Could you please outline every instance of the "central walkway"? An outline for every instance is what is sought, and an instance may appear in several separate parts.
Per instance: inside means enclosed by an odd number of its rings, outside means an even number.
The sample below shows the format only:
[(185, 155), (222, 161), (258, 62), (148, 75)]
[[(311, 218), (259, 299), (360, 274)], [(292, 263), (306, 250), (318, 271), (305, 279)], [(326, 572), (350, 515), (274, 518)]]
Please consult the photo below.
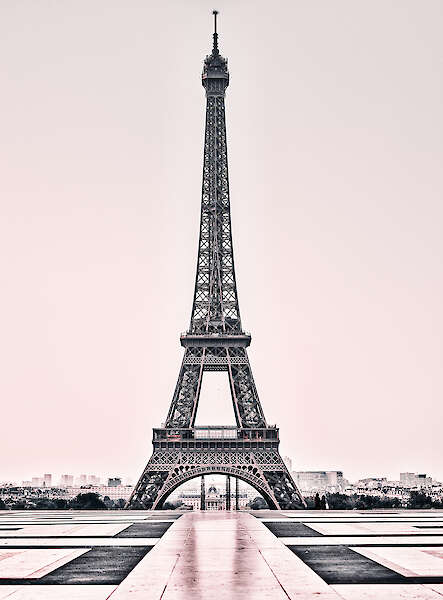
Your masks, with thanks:
[(198, 512), (185, 514), (172, 525), (152, 550), (135, 568), (112, 595), (112, 600), (122, 600), (128, 598), (135, 600), (179, 600), (192, 598), (197, 600), (252, 599), (288, 600), (288, 598), (318, 598), (322, 600), (336, 600), (340, 597), (319, 577), (287, 548), (257, 519), (246, 513), (214, 512)]

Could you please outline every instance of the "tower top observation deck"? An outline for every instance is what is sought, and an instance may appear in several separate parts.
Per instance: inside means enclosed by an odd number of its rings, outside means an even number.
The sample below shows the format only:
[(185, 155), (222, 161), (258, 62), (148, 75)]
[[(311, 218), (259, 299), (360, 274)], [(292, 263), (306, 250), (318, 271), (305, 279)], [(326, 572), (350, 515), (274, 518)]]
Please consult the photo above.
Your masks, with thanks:
[(226, 88), (229, 84), (229, 73), (227, 65), (227, 59), (220, 55), (218, 47), (217, 18), (218, 11), (214, 10), (213, 12), (214, 18), (214, 23), (213, 44), (212, 53), (205, 58), (202, 76), (202, 85), (205, 87), (207, 96), (224, 96)]

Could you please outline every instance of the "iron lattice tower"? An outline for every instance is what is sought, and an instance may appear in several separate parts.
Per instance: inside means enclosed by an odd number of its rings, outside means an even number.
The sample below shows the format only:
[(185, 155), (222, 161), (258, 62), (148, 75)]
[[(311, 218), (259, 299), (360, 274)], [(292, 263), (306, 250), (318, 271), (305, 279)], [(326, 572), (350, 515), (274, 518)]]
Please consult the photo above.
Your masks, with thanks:
[[(197, 476), (212, 473), (232, 475), (249, 483), (261, 493), (271, 508), (287, 510), (304, 507), (305, 502), (279, 454), (279, 432), (277, 427), (267, 425), (255, 385), (246, 349), (250, 344), (251, 336), (243, 331), (240, 316), (234, 265), (231, 224), (225, 114), (225, 93), (229, 83), (227, 60), (221, 56), (218, 48), (217, 11), (214, 11), (215, 26), (212, 52), (204, 61), (202, 82), (207, 97), (200, 231), (196, 279), (190, 328), (180, 339), (185, 352), (173, 398), (164, 428), (153, 430), (153, 452), (127, 504), (128, 508), (160, 509), (166, 498), (177, 486)], [(208, 426), (196, 427), (195, 422), (204, 371), (227, 371), (237, 427)]]

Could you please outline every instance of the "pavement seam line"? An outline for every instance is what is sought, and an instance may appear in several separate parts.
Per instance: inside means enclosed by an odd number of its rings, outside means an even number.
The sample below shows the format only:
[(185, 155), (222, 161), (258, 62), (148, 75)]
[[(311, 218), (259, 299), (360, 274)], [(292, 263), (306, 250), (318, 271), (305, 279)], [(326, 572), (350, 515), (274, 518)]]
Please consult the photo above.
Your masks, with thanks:
[[(291, 600), (290, 596), (282, 584), (279, 580), (274, 571), (267, 560), (266, 559), (256, 541), (255, 540), (247, 527), (244, 528), (252, 542), (256, 547), (260, 555), (271, 572), (280, 587), (289, 600)], [(266, 529), (262, 522), (261, 524), (261, 525)]]
[(191, 531), (191, 527), (189, 527), (187, 533), (185, 540), (182, 547), (177, 554), (177, 556), (166, 583), (161, 594), (158, 600), (162, 600), (176, 567), (178, 562), (181, 557), (190, 536)]
[(281, 588), (289, 600), (291, 600), (290, 596), (278, 578), (276, 574), (267, 560), (261, 551), (258, 547), (258, 551), (261, 556), (276, 580), (278, 584)]
[(111, 597), (118, 588), (118, 585), (117, 585), (106, 598), (105, 600), (109, 600), (110, 597), (111, 599)]

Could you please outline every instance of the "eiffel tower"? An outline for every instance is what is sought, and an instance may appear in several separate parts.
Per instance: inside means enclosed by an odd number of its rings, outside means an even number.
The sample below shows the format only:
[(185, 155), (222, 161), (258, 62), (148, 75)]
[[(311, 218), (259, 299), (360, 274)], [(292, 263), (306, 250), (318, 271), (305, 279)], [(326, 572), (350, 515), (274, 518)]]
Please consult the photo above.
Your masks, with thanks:
[[(214, 11), (213, 52), (205, 58), (202, 77), (207, 99), (204, 150), (200, 232), (196, 279), (190, 329), (179, 338), (185, 351), (176, 387), (164, 427), (153, 429), (153, 452), (126, 506), (132, 509), (161, 509), (168, 495), (181, 484), (193, 478), (207, 474), (225, 474), (247, 482), (260, 493), (272, 509), (295, 509), (307, 506), (279, 453), (279, 428), (267, 424), (259, 399), (246, 349), (250, 345), (251, 336), (242, 329), (238, 300), (234, 265), (231, 226), (224, 97), (230, 79), (226, 60), (218, 50), (217, 11)], [(237, 427), (219, 426), (195, 426), (195, 422), (204, 371), (227, 371)]]

